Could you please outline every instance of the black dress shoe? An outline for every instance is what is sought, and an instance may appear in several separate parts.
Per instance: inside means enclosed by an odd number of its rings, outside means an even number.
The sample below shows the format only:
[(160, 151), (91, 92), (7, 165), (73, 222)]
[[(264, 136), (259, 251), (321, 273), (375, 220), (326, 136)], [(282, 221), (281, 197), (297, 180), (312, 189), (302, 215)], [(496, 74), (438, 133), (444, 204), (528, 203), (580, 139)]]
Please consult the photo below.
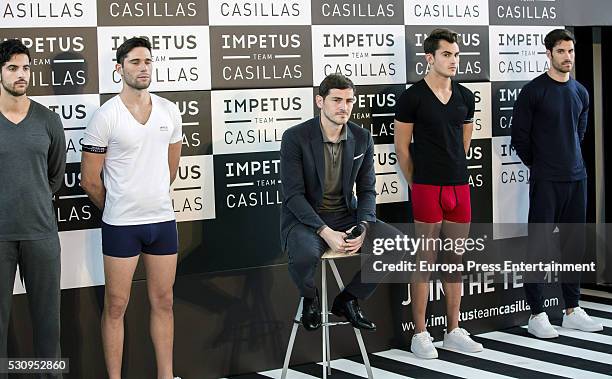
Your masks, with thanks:
[(339, 316), (343, 316), (351, 323), (353, 327), (360, 329), (369, 330), (375, 330), (376, 328), (375, 324), (368, 320), (363, 313), (356, 299), (344, 301), (338, 297), (335, 298), (331, 311), (334, 315)]
[(319, 304), (318, 294), (316, 294), (314, 299), (304, 298), (303, 303), (301, 322), (305, 330), (310, 331), (316, 330), (321, 327), (321, 313), (320, 309)]

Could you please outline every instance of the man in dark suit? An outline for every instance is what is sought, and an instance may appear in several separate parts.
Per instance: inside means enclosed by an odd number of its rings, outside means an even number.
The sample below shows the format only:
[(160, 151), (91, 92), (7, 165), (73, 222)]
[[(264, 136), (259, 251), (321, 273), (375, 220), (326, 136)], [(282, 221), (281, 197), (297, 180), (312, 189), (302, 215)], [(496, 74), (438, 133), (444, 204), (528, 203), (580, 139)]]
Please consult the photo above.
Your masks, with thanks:
[[(302, 323), (306, 330), (315, 330), (322, 324), (315, 279), (316, 269), (322, 254), (328, 249), (349, 254), (357, 252), (368, 239), (367, 235), (375, 235), (378, 228), (391, 228), (376, 219), (375, 211), (376, 203), (375, 178), (373, 155), (374, 147), (370, 132), (349, 121), (355, 97), (355, 87), (349, 79), (341, 75), (333, 74), (326, 77), (320, 85), (316, 103), (320, 110), (320, 116), (290, 128), (283, 135), (280, 152), (282, 189), (284, 198), (281, 213), (281, 242), (283, 250), (288, 252), (290, 275), (304, 297)], [(375, 325), (365, 317), (359, 306), (357, 299), (365, 299), (375, 291), (376, 283), (362, 283), (360, 271), (335, 299), (331, 312), (338, 316), (344, 316), (357, 328), (375, 330)], [(354, 228), (361, 228), (363, 232), (356, 238), (347, 238)], [(356, 198), (353, 191), (354, 184), (356, 189)]]

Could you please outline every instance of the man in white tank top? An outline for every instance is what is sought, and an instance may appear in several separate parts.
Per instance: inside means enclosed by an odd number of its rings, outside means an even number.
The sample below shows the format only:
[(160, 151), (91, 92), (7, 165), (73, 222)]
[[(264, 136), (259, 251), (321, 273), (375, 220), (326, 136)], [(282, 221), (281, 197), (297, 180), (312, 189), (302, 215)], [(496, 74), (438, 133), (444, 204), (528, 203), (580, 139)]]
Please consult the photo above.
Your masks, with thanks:
[(98, 109), (87, 126), (82, 148), (81, 185), (94, 204), (103, 211), (102, 238), (105, 278), (105, 302), (102, 320), (102, 334), (107, 371), (110, 379), (121, 378), (124, 328), (123, 321), (129, 298), (133, 276), (140, 255), (142, 254), (147, 274), (147, 288), (151, 306), (150, 329), (157, 362), (158, 378), (173, 379), (173, 287), (176, 271), (178, 243), (176, 224), (170, 193), (170, 185), (175, 178), (180, 158), (182, 135), (180, 111), (176, 105), (147, 91), (151, 81), (152, 64), (151, 45), (148, 40), (141, 38), (130, 38), (117, 49), (116, 70), (124, 81), (121, 93), (108, 101)]

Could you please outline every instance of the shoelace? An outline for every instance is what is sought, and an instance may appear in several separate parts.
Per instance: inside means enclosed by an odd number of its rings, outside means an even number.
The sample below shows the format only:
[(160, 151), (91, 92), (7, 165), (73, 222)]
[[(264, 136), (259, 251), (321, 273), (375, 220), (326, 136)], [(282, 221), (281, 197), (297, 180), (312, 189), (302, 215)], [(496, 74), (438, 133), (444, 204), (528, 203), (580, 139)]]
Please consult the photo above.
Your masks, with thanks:
[(575, 309), (574, 307), (574, 312), (578, 315), (584, 317), (589, 317), (585, 311), (581, 308), (580, 307), (576, 307)]
[(455, 332), (453, 329), (452, 333), (457, 333), (462, 335), (465, 336), (469, 336), (470, 334), (467, 330), (458, 327), (457, 329), (456, 327), (457, 332)]
[(434, 340), (435, 339), (428, 334), (430, 333), (426, 333), (422, 332), (424, 333), (415, 334), (416, 338), (421, 341), (424, 342), (430, 342)]

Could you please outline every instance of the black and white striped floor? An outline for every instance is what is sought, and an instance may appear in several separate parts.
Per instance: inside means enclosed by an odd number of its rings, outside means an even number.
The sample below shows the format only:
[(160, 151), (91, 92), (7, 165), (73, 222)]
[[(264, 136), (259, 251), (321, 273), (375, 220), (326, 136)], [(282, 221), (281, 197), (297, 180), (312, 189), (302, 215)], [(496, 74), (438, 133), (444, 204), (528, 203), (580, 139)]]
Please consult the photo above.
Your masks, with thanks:
[[(395, 349), (371, 354), (370, 359), (375, 379), (424, 378), (477, 378), (481, 379), (510, 378), (576, 378), (585, 379), (612, 378), (612, 294), (605, 292), (589, 290), (582, 290), (581, 307), (604, 325), (604, 331), (597, 333), (587, 333), (559, 328), (560, 337), (553, 340), (541, 340), (528, 336), (525, 326), (473, 336), (475, 340), (485, 345), (485, 351), (476, 354), (454, 352), (442, 349), (441, 342), (435, 343), (439, 353), (439, 360), (424, 360), (418, 359), (408, 351)], [(360, 356), (332, 360), (332, 379), (362, 378), (367, 376)], [(288, 379), (310, 379), (323, 377), (320, 364), (313, 363), (290, 367)], [(242, 375), (233, 379), (280, 378), (281, 370), (277, 369), (264, 372)]]

